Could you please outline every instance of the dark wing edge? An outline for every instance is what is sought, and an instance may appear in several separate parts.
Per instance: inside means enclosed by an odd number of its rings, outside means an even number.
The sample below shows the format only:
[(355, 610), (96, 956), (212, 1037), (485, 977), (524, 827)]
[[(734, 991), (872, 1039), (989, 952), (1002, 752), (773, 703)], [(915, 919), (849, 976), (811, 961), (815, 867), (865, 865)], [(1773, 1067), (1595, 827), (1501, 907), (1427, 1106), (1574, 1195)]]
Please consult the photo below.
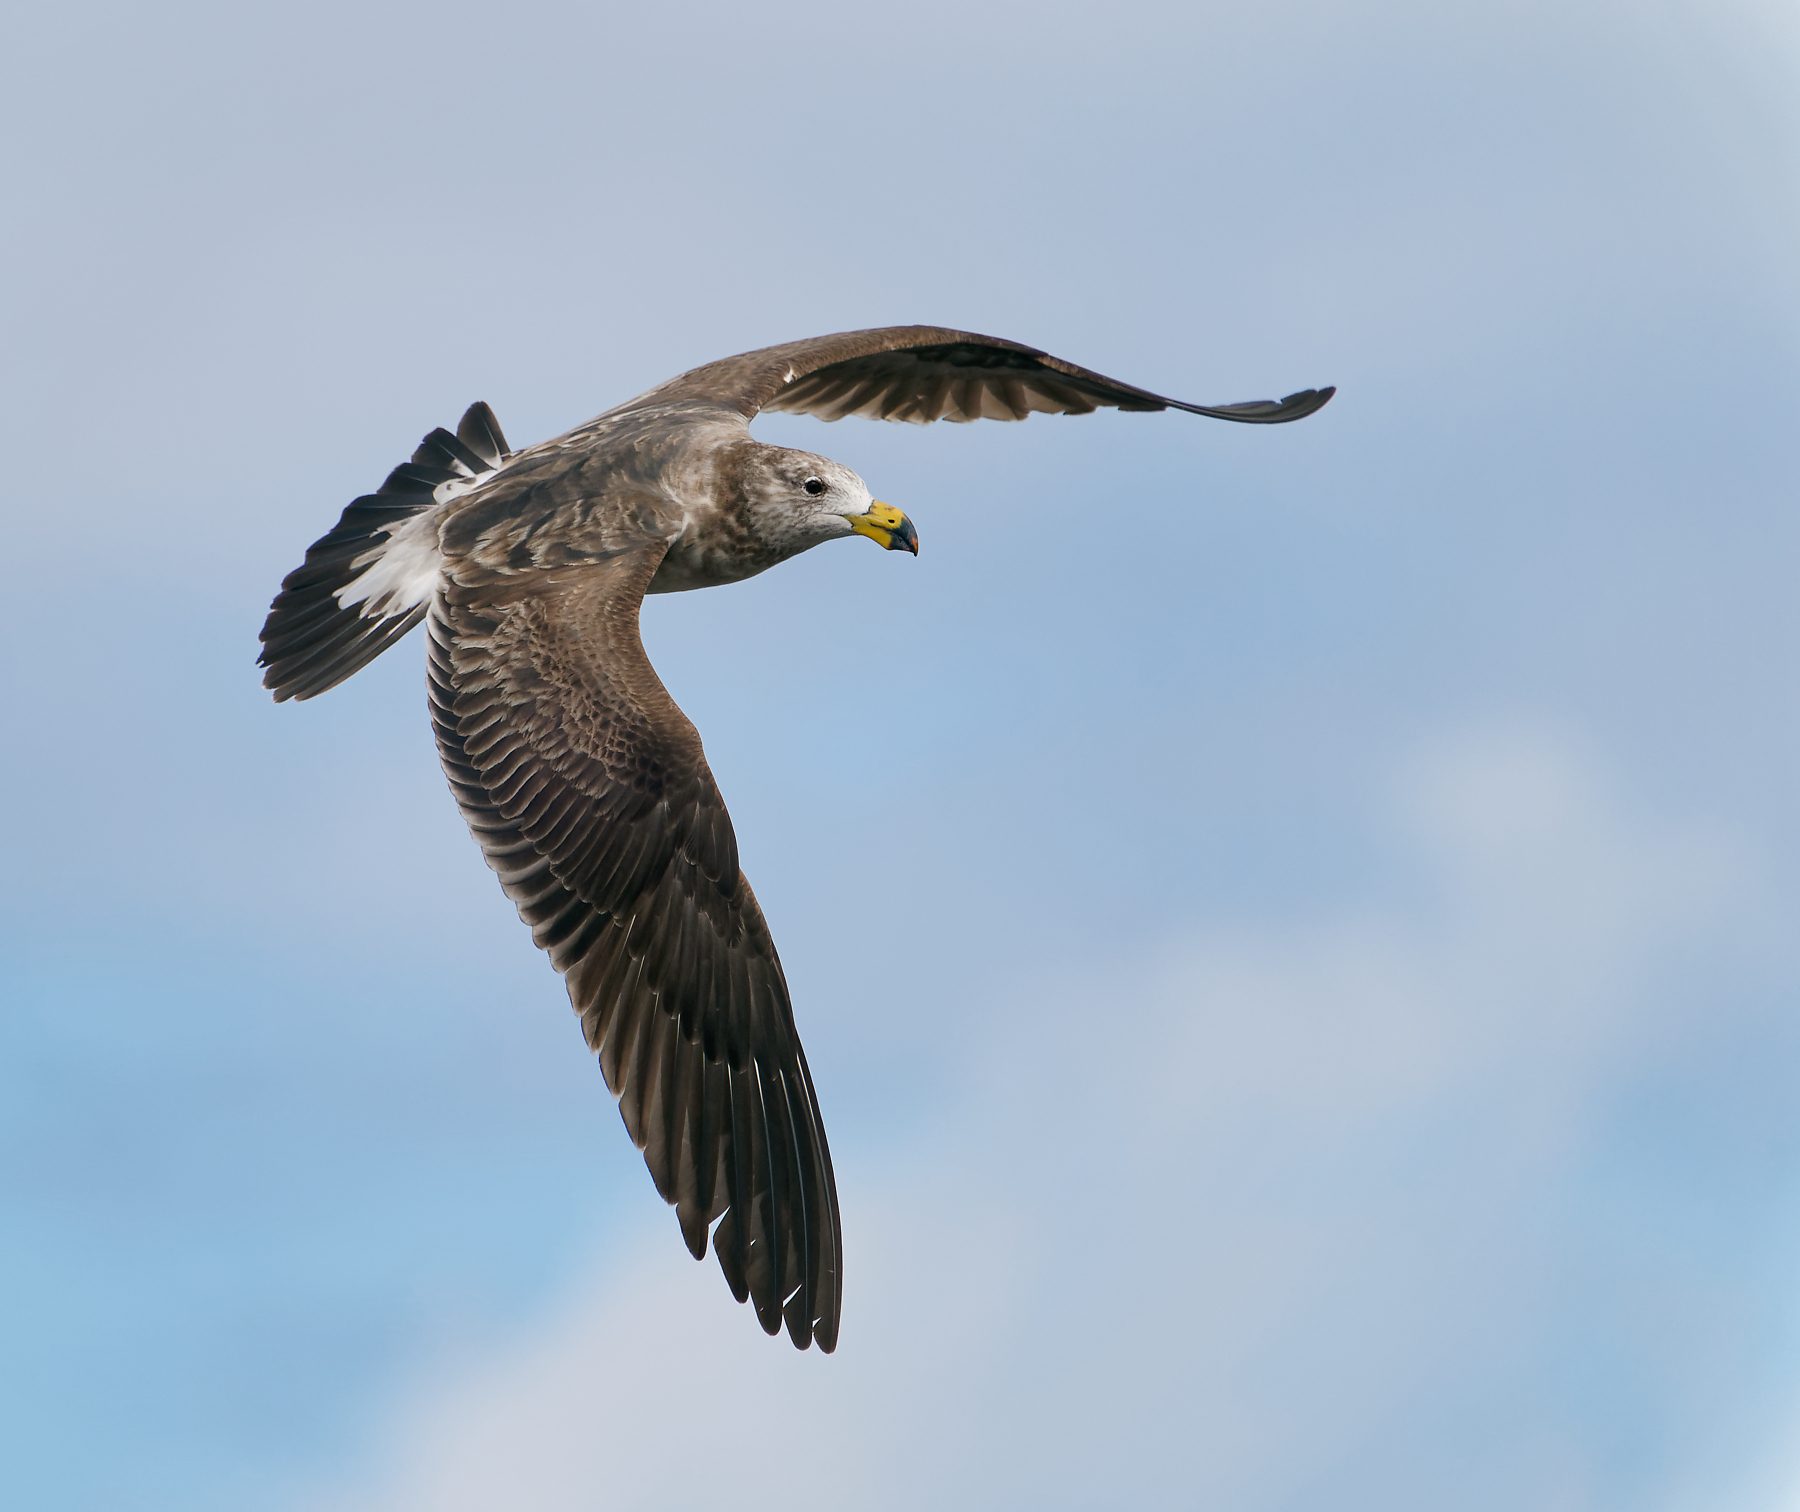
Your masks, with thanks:
[(705, 1256), (708, 1234), (730, 1288), (771, 1335), (785, 1325), (795, 1346), (836, 1347), (843, 1257), (835, 1181), (811, 1075), (798, 1040), (784, 976), (758, 903), (739, 871), (731, 823), (693, 730), (651, 668), (636, 626), (643, 593), (663, 553), (654, 546), (585, 568), (579, 579), (463, 584), (452, 573), (428, 620), (430, 701), (443, 765), (461, 810), (506, 891), (561, 975), (626, 1126), (695, 1258)]
[(944, 328), (911, 326), (849, 332), (762, 349), (713, 363), (684, 375), (653, 393), (715, 402), (751, 418), (761, 411), (801, 413), (829, 421), (851, 416), (917, 423), (936, 421), (1023, 420), (1033, 413), (1081, 414), (1105, 407), (1131, 411), (1176, 410), (1240, 423), (1275, 424), (1301, 419), (1324, 407), (1336, 390), (1331, 387), (1301, 390), (1280, 399), (1217, 405), (1194, 404), (1147, 391), (1010, 340)]

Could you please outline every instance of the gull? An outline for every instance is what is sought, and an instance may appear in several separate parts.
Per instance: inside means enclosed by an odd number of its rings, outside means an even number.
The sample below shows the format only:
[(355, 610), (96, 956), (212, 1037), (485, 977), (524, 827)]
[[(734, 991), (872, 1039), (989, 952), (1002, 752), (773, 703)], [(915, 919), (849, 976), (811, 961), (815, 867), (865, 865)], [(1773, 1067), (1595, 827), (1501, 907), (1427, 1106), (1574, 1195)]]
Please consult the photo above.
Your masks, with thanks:
[(429, 702), (442, 764), (462, 813), (503, 888), (558, 972), (627, 1129), (696, 1260), (711, 1245), (735, 1298), (750, 1302), (764, 1331), (831, 1352), (839, 1336), (843, 1247), (835, 1181), (819, 1108), (770, 930), (740, 865), (733, 828), (696, 731), (659, 680), (639, 637), (642, 597), (738, 582), (825, 541), (854, 536), (917, 555), (915, 525), (837, 461), (753, 440), (748, 425), (763, 410), (916, 422), (1026, 419), (1030, 414), (1177, 410), (1241, 423), (1284, 423), (1315, 413), (1334, 393), (1328, 386), (1269, 401), (1207, 406), (1168, 399), (1003, 338), (912, 325), (842, 333), (760, 349), (698, 367), (556, 438), (513, 452), (485, 402), (470, 407), (455, 430), (435, 429), (374, 493), (355, 499), (282, 584), (261, 633), (264, 683), (277, 700), (312, 698), (338, 684), (423, 621), (427, 625)]

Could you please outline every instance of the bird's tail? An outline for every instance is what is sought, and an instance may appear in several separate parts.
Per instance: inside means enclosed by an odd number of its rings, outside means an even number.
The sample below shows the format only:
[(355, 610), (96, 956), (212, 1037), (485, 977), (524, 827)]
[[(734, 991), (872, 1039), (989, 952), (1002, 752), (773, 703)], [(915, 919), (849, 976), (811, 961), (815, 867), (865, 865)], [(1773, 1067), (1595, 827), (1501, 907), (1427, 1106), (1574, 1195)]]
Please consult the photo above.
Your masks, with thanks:
[(487, 403), (476, 403), (464, 415), (454, 435), (440, 427), (425, 437), (408, 462), (395, 468), (376, 493), (357, 498), (344, 511), (337, 525), (308, 549), (303, 563), (284, 579), (261, 632), (263, 681), (277, 700), (314, 697), (343, 681), (415, 626), (426, 614), (436, 587), (440, 563), (436, 508), (455, 486), (483, 478), (500, 468), (510, 455), (501, 428)]

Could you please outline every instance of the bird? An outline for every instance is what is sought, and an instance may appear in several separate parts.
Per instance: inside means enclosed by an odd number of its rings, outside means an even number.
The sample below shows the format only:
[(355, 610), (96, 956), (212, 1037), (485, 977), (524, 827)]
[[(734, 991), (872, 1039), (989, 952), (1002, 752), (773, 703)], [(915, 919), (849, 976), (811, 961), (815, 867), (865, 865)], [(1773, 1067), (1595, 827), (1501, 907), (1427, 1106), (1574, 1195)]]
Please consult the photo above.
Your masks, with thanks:
[(1304, 389), (1279, 400), (1204, 406), (1160, 396), (1013, 341), (944, 327), (904, 326), (845, 332), (762, 348), (699, 366), (555, 438), (513, 451), (487, 403), (471, 405), (454, 431), (435, 428), (374, 493), (355, 498), (280, 585), (260, 634), (263, 683), (277, 701), (309, 699), (334, 687), (425, 622), (430, 715), (447, 782), (489, 865), (558, 973), (626, 1127), (696, 1261), (711, 1246), (731, 1291), (768, 1333), (831, 1353), (840, 1330), (843, 1254), (837, 1187), (818, 1103), (772, 934), (741, 867), (732, 825), (698, 735), (652, 668), (638, 631), (643, 596), (739, 582), (826, 541), (853, 536), (917, 556), (916, 526), (838, 461), (752, 439), (748, 425), (762, 411), (914, 422), (1025, 419), (1032, 414), (1172, 410), (1254, 425), (1288, 422), (1316, 413), (1335, 389)]

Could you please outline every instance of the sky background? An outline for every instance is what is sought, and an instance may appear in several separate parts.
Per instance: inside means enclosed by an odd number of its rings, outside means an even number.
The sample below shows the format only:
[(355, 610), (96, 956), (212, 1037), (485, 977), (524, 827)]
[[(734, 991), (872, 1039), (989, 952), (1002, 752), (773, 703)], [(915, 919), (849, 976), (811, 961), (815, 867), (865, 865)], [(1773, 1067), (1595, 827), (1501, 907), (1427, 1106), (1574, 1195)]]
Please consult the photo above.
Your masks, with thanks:
[[(1785, 3), (972, 5), (37, 7), (9, 22), (0, 283), (6, 821), (0, 884), (0, 1456), (16, 1507), (383, 1512), (738, 1506), (1705, 1512), (1800, 1508), (1800, 748), (1795, 409), (1800, 397), (1800, 19)], [(769, 1340), (678, 1242), (548, 971), (460, 825), (431, 749), (416, 640), (314, 704), (275, 707), (257, 686), (255, 633), (281, 575), (425, 431), (488, 399), (516, 445), (538, 440), (712, 356), (839, 328), (917, 321), (987, 330), (1200, 402), (1341, 385), (1318, 418), (1272, 430), (1145, 414), (922, 428), (772, 418), (758, 433), (838, 457), (916, 520), (919, 560), (834, 544), (741, 587), (651, 602), (646, 643), (705, 740), (786, 965), (833, 1145), (846, 1228), (843, 1343), (830, 1359)]]

